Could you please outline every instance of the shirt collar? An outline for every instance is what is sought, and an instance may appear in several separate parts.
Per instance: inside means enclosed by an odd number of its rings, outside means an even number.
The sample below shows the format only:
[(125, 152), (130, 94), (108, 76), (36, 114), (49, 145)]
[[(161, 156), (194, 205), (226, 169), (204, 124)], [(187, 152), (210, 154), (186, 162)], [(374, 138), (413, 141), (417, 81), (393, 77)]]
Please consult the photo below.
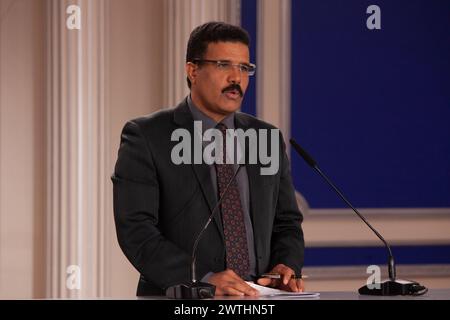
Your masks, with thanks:
[[(192, 100), (191, 95), (189, 95), (187, 99), (188, 106), (192, 114), (194, 121), (202, 121), (203, 132), (204, 131), (213, 128), (215, 128), (218, 123), (205, 114), (196, 106)], [(235, 129), (234, 120), (235, 113), (232, 113), (222, 120), (221, 122), (226, 125), (228, 129)]]

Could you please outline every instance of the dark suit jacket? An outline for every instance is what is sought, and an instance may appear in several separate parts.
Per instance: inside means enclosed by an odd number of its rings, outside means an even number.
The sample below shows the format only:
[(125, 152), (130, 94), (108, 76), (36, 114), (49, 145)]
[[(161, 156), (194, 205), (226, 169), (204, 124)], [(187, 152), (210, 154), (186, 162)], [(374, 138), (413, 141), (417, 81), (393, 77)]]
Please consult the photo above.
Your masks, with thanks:
[[(127, 258), (141, 274), (136, 295), (148, 295), (163, 294), (165, 289), (172, 285), (188, 281), (190, 276), (191, 253), (196, 236), (205, 224), (217, 200), (212, 184), (208, 165), (188, 164), (174, 165), (171, 160), (171, 150), (179, 141), (171, 141), (171, 133), (178, 128), (185, 128), (190, 131), (193, 138), (193, 120), (186, 99), (175, 108), (160, 111), (148, 116), (129, 121), (123, 129), (118, 157), (113, 176), (114, 194), (114, 212), (117, 235), (120, 246)], [(250, 196), (250, 212), (253, 225), (257, 272), (261, 273), (266, 272), (279, 263), (284, 263), (300, 275), (303, 264), (304, 246), (303, 233), (301, 228), (302, 216), (296, 202), (285, 145), (281, 137), (280, 157), (278, 174), (268, 176), (260, 175), (260, 164), (246, 165), (249, 182)], [(199, 243), (197, 255), (197, 278), (201, 279), (208, 271), (217, 272), (225, 270), (225, 252), (221, 216), (216, 214), (213, 222), (209, 226)], [(236, 112), (235, 119), (236, 128), (272, 129), (274, 127), (249, 115)]]

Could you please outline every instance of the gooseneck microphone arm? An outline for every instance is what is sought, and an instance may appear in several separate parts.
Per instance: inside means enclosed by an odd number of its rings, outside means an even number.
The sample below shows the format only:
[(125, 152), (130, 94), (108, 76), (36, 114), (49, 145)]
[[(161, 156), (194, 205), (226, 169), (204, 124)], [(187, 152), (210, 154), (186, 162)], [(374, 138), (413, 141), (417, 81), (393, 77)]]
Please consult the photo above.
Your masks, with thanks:
[(396, 269), (393, 255), (391, 249), (389, 245), (381, 235), (366, 219), (346, 198), (342, 193), (329, 179), (320, 169), (317, 165), (314, 168), (328, 183), (336, 192), (345, 203), (361, 218), (364, 222), (376, 235), (384, 244), (387, 249), (389, 254), (388, 265), (388, 271), (390, 280), (396, 280)]
[(166, 289), (166, 296), (175, 299), (199, 299), (212, 298), (215, 293), (215, 286), (211, 284), (202, 282), (197, 280), (196, 271), (196, 256), (198, 244), (205, 231), (208, 227), (217, 211), (228, 189), (235, 179), (243, 164), (240, 164), (236, 171), (226, 185), (217, 202), (211, 212), (207, 221), (204, 226), (198, 234), (195, 240), (192, 251), (191, 259), (190, 282), (173, 285)]
[(290, 139), (290, 142), (296, 152), (304, 159), (306, 163), (319, 173), (319, 174), (334, 190), (346, 204), (350, 207), (377, 236), (384, 244), (387, 249), (389, 254), (388, 263), (388, 271), (389, 277), (391, 281), (395, 281), (396, 277), (396, 268), (393, 255), (390, 246), (377, 230), (373, 227), (357, 209), (352, 205), (338, 188), (334, 184), (320, 169), (316, 162), (294, 139)]
[(208, 227), (211, 222), (221, 203), (228, 189), (235, 179), (238, 173), (243, 165), (241, 163), (238, 168), (235, 172), (232, 177), (227, 184), (222, 193), (219, 199), (216, 204), (212, 210), (210, 215), (206, 223), (203, 228), (199, 233), (194, 243), (191, 259), (191, 279), (192, 283), (196, 283), (197, 282), (196, 275), (196, 257), (197, 247), (200, 240), (203, 234)]

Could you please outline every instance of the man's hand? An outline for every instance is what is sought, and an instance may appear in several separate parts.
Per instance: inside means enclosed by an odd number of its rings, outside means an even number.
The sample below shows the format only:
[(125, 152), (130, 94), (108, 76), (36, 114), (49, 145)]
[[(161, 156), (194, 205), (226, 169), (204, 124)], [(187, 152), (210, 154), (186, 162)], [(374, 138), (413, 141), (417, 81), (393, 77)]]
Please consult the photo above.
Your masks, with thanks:
[(228, 269), (222, 272), (215, 273), (209, 277), (208, 282), (216, 286), (216, 290), (215, 295), (218, 296), (225, 295), (238, 296), (242, 296), (246, 295), (251, 296), (255, 296), (259, 294), (258, 290), (255, 289), (250, 286), (231, 269)]
[(304, 284), (302, 279), (290, 278), (295, 275), (295, 272), (290, 268), (283, 264), (278, 264), (269, 272), (280, 274), (280, 279), (262, 278), (258, 279), (257, 282), (259, 285), (272, 287), (287, 291), (296, 292), (304, 292)]

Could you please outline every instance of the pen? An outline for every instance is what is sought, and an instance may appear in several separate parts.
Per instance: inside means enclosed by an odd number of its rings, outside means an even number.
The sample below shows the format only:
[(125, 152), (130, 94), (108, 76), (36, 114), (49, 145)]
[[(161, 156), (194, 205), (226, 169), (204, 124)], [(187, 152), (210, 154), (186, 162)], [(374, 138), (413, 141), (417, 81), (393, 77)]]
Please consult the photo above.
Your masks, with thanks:
[[(280, 279), (281, 277), (281, 275), (277, 273), (265, 273), (260, 276), (264, 278)], [(291, 279), (304, 279), (308, 277), (309, 276), (303, 275), (298, 275), (300, 276), (292, 275), (291, 274)]]

